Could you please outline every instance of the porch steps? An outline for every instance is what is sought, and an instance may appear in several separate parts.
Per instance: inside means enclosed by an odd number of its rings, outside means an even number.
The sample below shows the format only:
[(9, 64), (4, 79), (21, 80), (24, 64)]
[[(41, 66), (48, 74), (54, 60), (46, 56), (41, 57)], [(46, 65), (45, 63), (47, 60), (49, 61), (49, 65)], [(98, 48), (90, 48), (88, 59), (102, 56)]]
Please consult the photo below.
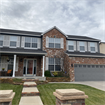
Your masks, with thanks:
[(32, 82), (39, 81), (39, 79), (32, 79), (28, 78), (30, 79), (22, 79), (22, 81), (27, 82)]
[(39, 96), (39, 92), (37, 88), (38, 87), (24, 87), (22, 91), (22, 96)]
[(23, 87), (37, 87), (37, 84), (34, 82), (24, 82)]
[[(22, 95), (21, 100), (20, 100), (19, 105), (43, 105), (43, 104), (40, 98), (40, 94), (37, 88), (37, 84), (35, 82), (32, 82), (35, 81), (35, 79), (28, 79), (26, 80), (25, 78), (23, 81), (26, 81), (26, 82), (24, 82), (24, 84), (23, 84), (23, 90), (22, 90), (22, 94), (21, 95)], [(27, 82), (28, 81), (28, 82)]]

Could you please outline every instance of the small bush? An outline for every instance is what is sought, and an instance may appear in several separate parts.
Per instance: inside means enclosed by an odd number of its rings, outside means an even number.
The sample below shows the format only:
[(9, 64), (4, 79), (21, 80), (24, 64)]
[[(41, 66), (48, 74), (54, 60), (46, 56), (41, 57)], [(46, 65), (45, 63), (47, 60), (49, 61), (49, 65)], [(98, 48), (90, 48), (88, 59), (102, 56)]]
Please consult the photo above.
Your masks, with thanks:
[(51, 77), (51, 74), (49, 70), (48, 70), (46, 71), (45, 72), (45, 76), (47, 77)]
[(58, 72), (54, 71), (53, 73), (54, 77), (57, 77), (58, 76)]

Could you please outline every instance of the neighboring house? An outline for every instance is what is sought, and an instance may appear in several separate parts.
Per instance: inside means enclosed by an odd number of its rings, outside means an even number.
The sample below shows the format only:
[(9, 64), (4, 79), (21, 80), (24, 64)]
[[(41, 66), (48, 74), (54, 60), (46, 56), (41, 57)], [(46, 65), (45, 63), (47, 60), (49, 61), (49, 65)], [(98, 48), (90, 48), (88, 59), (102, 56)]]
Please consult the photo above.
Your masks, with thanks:
[(60, 30), (56, 27), (54, 25), (54, 27), (50, 29), (45, 32), (36, 32), (24, 31), (5, 29), (0, 29), (0, 51), (1, 55), (0, 62), (0, 69), (1, 71), (4, 67), (6, 71), (10, 69), (14, 70), (13, 71), (13, 77), (18, 76), (40, 76), (44, 77), (44, 71), (47, 70), (54, 71), (58, 71), (58, 73), (61, 69), (61, 64), (63, 61), (64, 65), (63, 70), (67, 72), (70, 76), (70, 81), (74, 81), (93, 80), (105, 80), (105, 74), (104, 76), (105, 70), (105, 55), (100, 53), (99, 49), (99, 44), (100, 40), (89, 37), (83, 36), (67, 35)]
[(105, 42), (100, 42), (100, 53), (101, 53), (105, 54)]

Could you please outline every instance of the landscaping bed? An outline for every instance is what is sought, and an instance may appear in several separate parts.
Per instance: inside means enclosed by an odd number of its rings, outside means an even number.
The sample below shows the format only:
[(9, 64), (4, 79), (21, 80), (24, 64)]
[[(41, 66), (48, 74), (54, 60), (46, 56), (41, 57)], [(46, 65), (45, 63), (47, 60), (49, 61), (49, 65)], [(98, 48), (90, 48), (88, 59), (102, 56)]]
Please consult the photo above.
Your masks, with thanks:
[(68, 77), (46, 77), (46, 80), (49, 82), (70, 82), (70, 78)]
[(53, 96), (53, 92), (57, 89), (72, 89), (74, 88), (85, 92), (86, 96), (87, 94), (89, 98), (88, 98), (85, 100), (86, 104), (84, 105), (105, 105), (105, 91), (102, 91), (89, 86), (78, 84), (74, 84), (60, 83), (50, 83), (42, 85), (37, 85), (38, 90), (40, 91), (40, 95), (42, 100), (44, 104), (45, 105), (56, 105), (55, 102), (56, 104), (56, 99), (54, 95)]

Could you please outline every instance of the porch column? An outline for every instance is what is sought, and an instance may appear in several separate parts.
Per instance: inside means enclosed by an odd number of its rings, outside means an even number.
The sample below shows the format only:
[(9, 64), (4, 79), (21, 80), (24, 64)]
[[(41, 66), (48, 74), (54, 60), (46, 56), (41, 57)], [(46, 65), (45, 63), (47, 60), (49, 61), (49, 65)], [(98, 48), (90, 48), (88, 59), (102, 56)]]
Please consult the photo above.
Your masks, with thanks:
[(44, 77), (44, 62), (45, 56), (43, 56), (43, 66), (42, 77)]
[(16, 55), (14, 55), (14, 59), (13, 66), (13, 73), (12, 77), (15, 77), (15, 73), (16, 65)]

